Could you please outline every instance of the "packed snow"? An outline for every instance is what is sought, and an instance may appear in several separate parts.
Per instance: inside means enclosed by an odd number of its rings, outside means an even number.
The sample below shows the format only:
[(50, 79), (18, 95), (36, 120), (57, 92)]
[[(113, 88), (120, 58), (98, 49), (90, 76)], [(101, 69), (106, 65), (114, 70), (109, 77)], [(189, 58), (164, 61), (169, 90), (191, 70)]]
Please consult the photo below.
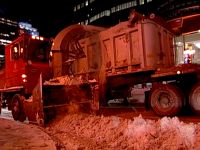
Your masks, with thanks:
[(64, 75), (66, 76), (61, 76), (53, 78), (48, 81), (46, 81), (45, 80), (44, 85), (79, 85), (85, 83), (95, 83), (96, 81), (95, 79), (89, 80), (85, 77), (83, 75), (77, 76), (72, 76)]
[[(178, 117), (164, 117), (160, 119), (156, 120), (151, 120), (145, 119), (140, 115), (131, 119), (121, 117), (117, 116), (102, 116), (89, 114), (79, 113), (73, 113), (58, 117), (50, 123), (45, 127), (45, 131), (57, 140), (57, 147), (69, 150), (103, 150), (120, 150), (124, 149), (129, 150), (177, 150), (184, 149), (192, 150), (200, 150), (200, 124), (190, 123), (185, 123), (180, 121)], [(92, 83), (97, 81), (89, 81), (82, 76), (75, 77), (71, 76), (61, 76), (63, 77), (58, 77), (45, 82), (44, 85), (73, 85), (91, 82)]]
[(200, 124), (189, 123), (185, 123), (179, 120), (178, 117), (168, 118), (170, 117), (164, 117), (157, 120), (153, 120), (143, 119), (142, 114), (132, 119), (128, 119), (116, 116), (101, 116), (81, 113), (83, 114), (70, 114), (66, 115), (59, 119), (53, 121), (44, 129), (52, 136), (58, 139), (62, 142), (63, 147), (69, 150), (83, 150), (100, 149), (119, 150), (123, 149), (132, 150), (167, 150), (190, 149), (200, 150)]

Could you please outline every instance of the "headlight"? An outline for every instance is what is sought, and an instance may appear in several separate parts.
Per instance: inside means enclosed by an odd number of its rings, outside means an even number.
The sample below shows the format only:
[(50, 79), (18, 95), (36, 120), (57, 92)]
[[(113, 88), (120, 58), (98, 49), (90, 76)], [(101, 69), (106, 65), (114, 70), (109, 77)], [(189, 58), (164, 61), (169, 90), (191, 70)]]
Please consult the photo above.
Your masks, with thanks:
[(23, 79), (27, 78), (27, 75), (26, 74), (22, 74), (21, 76)]
[(178, 69), (177, 74), (181, 74), (181, 70), (180, 72)]
[(23, 82), (27, 82), (27, 79), (23, 79)]

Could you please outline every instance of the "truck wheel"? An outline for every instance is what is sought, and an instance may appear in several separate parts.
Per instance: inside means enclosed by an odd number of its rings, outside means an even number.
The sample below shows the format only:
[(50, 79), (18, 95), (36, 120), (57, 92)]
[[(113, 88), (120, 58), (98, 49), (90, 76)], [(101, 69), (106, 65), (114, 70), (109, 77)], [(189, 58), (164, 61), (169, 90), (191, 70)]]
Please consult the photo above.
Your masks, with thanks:
[(200, 83), (198, 83), (193, 86), (191, 91), (189, 95), (189, 103), (191, 108), (196, 114), (200, 114)]
[(183, 95), (179, 88), (173, 85), (165, 84), (159, 84), (151, 90), (150, 95), (150, 104), (155, 113), (161, 116), (172, 116), (177, 115), (180, 111), (182, 107), (183, 103)]
[(25, 121), (26, 117), (24, 112), (23, 109), (22, 102), (20, 100), (21, 98), (19, 94), (17, 94), (13, 96), (11, 105), (12, 109), (11, 109), (12, 111), (12, 115), (15, 121), (16, 120), (17, 121), (18, 120), (22, 122)]

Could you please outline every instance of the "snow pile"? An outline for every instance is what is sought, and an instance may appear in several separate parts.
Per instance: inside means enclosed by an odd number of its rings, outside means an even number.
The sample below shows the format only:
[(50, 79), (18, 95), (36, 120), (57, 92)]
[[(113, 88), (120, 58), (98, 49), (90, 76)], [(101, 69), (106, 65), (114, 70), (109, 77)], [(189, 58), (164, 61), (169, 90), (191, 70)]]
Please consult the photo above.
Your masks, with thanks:
[(86, 83), (95, 83), (98, 81), (94, 80), (96, 79), (88, 80), (83, 76), (82, 75), (78, 76), (72, 76), (64, 75), (66, 76), (62, 76), (56, 77), (55, 78), (48, 80), (50, 81), (46, 81), (45, 80), (44, 85), (78, 85)]
[(56, 77), (52, 79), (48, 80), (50, 81), (46, 81), (45, 80), (44, 85), (76, 85), (81, 84), (85, 82), (86, 82), (83, 77), (84, 76), (78, 76), (74, 77), (76, 76), (70, 76), (66, 75), (64, 76)]
[(177, 117), (171, 118), (165, 117), (157, 121), (151, 120), (147, 120), (143, 119), (141, 115), (131, 120), (114, 116), (104, 117), (106, 116), (97, 116), (85, 114), (70, 114), (63, 117), (62, 119), (52, 122), (46, 129), (51, 135), (61, 140), (66, 149), (109, 149), (118, 150), (125, 149), (144, 150), (148, 149), (149, 150), (172, 149), (200, 149), (200, 131), (200, 125), (191, 123), (192, 124), (187, 124), (180, 121)]

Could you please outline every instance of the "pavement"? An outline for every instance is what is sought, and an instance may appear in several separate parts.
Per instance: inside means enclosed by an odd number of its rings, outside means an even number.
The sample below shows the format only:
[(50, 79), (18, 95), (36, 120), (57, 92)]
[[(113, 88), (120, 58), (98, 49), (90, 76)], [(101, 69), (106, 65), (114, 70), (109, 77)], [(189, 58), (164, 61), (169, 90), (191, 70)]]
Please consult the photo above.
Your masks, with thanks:
[(43, 128), (36, 125), (30, 124), (26, 121), (22, 123), (23, 122), (20, 122), (13, 120), (11, 116), (11, 112), (6, 109), (2, 109), (0, 116), (0, 150), (57, 150), (56, 145), (52, 138), (46, 133), (44, 132)]

